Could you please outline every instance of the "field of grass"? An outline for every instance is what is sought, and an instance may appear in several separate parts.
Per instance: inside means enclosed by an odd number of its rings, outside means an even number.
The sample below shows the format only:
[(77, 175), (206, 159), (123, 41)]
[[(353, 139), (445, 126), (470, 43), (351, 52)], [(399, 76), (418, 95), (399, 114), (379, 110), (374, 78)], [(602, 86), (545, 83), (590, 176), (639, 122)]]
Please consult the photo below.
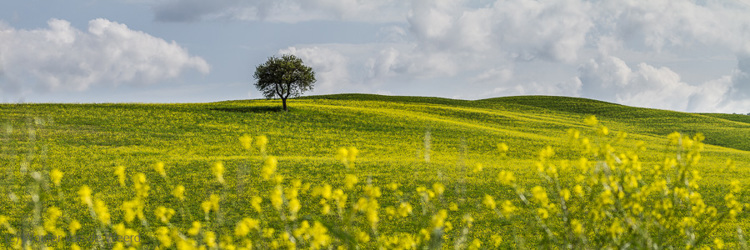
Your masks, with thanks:
[[(569, 129), (578, 130), (596, 145), (611, 145), (618, 153), (636, 152), (645, 172), (664, 164), (664, 159), (688, 156), (689, 147), (683, 152), (666, 137), (674, 131), (690, 137), (699, 132), (705, 136), (700, 162), (691, 168), (699, 171), (702, 200), (722, 211), (728, 210), (724, 202), (732, 180), (750, 184), (750, 121), (741, 115), (698, 114), (638, 108), (579, 98), (536, 96), (508, 97), (472, 101), (437, 98), (345, 94), (289, 99), (290, 113), (280, 112), (279, 100), (246, 100), (191, 104), (0, 104), (0, 167), (0, 217), (1, 234), (6, 240), (18, 236), (10, 231), (46, 232), (38, 227), (50, 220), (50, 206), (64, 211), (46, 233), (70, 235), (68, 224), (77, 219), (83, 226), (78, 233), (118, 233), (118, 223), (139, 233), (144, 240), (137, 247), (150, 250), (170, 238), (176, 248), (181, 239), (195, 239), (194, 246), (208, 246), (213, 236), (226, 249), (230, 243), (265, 248), (283, 246), (293, 237), (299, 247), (362, 245), (365, 249), (409, 243), (398, 241), (413, 238), (414, 245), (468, 248), (479, 244), (480, 248), (515, 247), (524, 242), (529, 247), (568, 242), (559, 239), (551, 243), (532, 227), (511, 223), (499, 213), (493, 213), (486, 194), (499, 201), (517, 199), (518, 190), (499, 183), (497, 177), (502, 171), (513, 172), (521, 194), (538, 185), (545, 186), (545, 174), (539, 174), (540, 151), (549, 145), (556, 153), (548, 159), (558, 167), (566, 165), (561, 160), (577, 161), (582, 157), (581, 144), (570, 139)], [(750, 218), (743, 213), (712, 231), (708, 247), (715, 247), (713, 238), (721, 239), (729, 247), (740, 246), (736, 229), (749, 230)], [(140, 200), (144, 217), (127, 222), (123, 201)], [(345, 191), (348, 197), (344, 211), (336, 211), (335, 199), (324, 193), (325, 185)], [(247, 236), (235, 234), (244, 217), (260, 220), (256, 235)], [(131, 177), (143, 172), (150, 189), (146, 198), (138, 196)], [(78, 192), (86, 184), (93, 192), (93, 200), (101, 200), (106, 207), (80, 201)], [(605, 135), (582, 121), (593, 114), (611, 132)], [(332, 238), (325, 241), (320, 229), (303, 231), (303, 218), (313, 228), (314, 221), (320, 222)], [(268, 181), (261, 177), (272, 155), (279, 163)], [(161, 206), (175, 210), (169, 221), (161, 221), (155, 210)], [(441, 223), (440, 230), (422, 232), (424, 228), (436, 228), (444, 208), (452, 231)], [(283, 197), (284, 209), (276, 210), (270, 194), (276, 191)], [(52, 169), (64, 173), (59, 187), (48, 180)], [(174, 187), (181, 184), (186, 189), (184, 202), (172, 194)], [(300, 210), (284, 212), (298, 192)], [(401, 204), (409, 204), (413, 211), (404, 219), (399, 216)], [(195, 235), (189, 233), (193, 221), (203, 222), (203, 229)], [(215, 178), (217, 161), (222, 163), (224, 184)], [(250, 134), (253, 147), (245, 148), (238, 137)], [(204, 215), (203, 200), (220, 207)], [(83, 248), (109, 246), (107, 242), (80, 243)], [(115, 171), (124, 166), (126, 181), (123, 187)], [(261, 197), (263, 212), (255, 210), (252, 197)], [(111, 224), (96, 218), (104, 211), (111, 215)], [(746, 190), (733, 193), (742, 202), (748, 201)], [(358, 154), (347, 162), (347, 149), (357, 148)], [(345, 188), (353, 175), (359, 182), (354, 188)], [(571, 179), (583, 170), (570, 169), (565, 175)], [(624, 140), (614, 140), (618, 132), (628, 132)], [(166, 178), (154, 166), (163, 162)], [(67, 248), (68, 242), (55, 242), (48, 245)], [(326, 204), (332, 207), (329, 215), (320, 212)], [(683, 248), (683, 240), (665, 244)], [(588, 247), (628, 247), (624, 245), (592, 245)], [(548, 228), (571, 227), (568, 221)], [(269, 140), (255, 146), (262, 134)], [(509, 147), (507, 151), (497, 149), (502, 142)], [(380, 218), (374, 226), (370, 212)], [(446, 238), (436, 244), (435, 236)], [(532, 215), (518, 215), (532, 221)], [(591, 241), (601, 233), (592, 232)], [(588, 228), (600, 227), (591, 221)], [(260, 228), (275, 228), (275, 233)], [(735, 167), (726, 166), (729, 159)]]

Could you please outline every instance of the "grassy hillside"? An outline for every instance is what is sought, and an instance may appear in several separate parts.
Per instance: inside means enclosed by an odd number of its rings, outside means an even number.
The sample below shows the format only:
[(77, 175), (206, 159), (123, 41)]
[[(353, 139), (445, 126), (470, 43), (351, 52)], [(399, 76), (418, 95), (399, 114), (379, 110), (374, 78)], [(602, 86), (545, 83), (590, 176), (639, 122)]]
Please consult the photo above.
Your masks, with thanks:
[[(471, 101), (440, 98), (344, 94), (307, 97), (289, 100), (290, 112), (280, 112), (280, 102), (272, 100), (245, 100), (189, 104), (0, 104), (0, 123), (3, 127), (0, 165), (4, 166), (0, 187), (1, 193), (18, 195), (21, 201), (12, 203), (7, 194), (0, 197), (0, 213), (16, 218), (16, 224), (24, 224), (21, 211), (31, 211), (28, 172), (58, 169), (65, 173), (61, 188), (71, 194), (52, 199), (53, 203), (76, 216), (85, 218), (87, 212), (73, 194), (83, 184), (89, 185), (99, 197), (112, 206), (112, 219), (123, 217), (118, 204), (134, 195), (119, 185), (114, 172), (117, 166), (125, 166), (127, 174), (145, 173), (152, 184), (151, 205), (180, 206), (169, 194), (172, 183), (183, 183), (193, 200), (186, 205), (192, 218), (201, 218), (200, 201), (221, 189), (232, 212), (226, 214), (228, 221), (252, 211), (249, 199), (262, 191), (251, 187), (263, 185), (257, 178), (265, 155), (256, 149), (245, 151), (237, 138), (243, 134), (268, 136), (266, 154), (278, 157), (278, 172), (288, 180), (299, 179), (311, 184), (329, 183), (333, 186), (344, 186), (343, 172), (357, 176), (361, 182), (382, 186), (391, 183), (399, 183), (402, 190), (414, 190), (421, 186), (430, 187), (436, 182), (442, 182), (448, 189), (441, 204), (461, 201), (461, 210), (481, 206), (483, 194), (492, 190), (510, 198), (513, 193), (498, 186), (494, 177), (502, 170), (513, 171), (525, 187), (542, 183), (534, 168), (540, 149), (551, 145), (556, 151), (555, 159), (577, 160), (581, 155), (567, 138), (567, 129), (579, 129), (598, 143), (609, 140), (619, 131), (628, 132), (627, 139), (612, 145), (624, 151), (636, 151), (640, 141), (647, 151), (639, 157), (646, 168), (661, 162), (666, 155), (674, 155), (675, 151), (668, 148), (667, 135), (675, 131), (690, 135), (700, 132), (706, 136), (706, 145), (699, 168), (703, 177), (701, 184), (705, 201), (722, 204), (730, 178), (750, 184), (750, 125), (745, 118), (713, 114), (697, 114), (631, 107), (580, 98), (537, 96), (508, 97)], [(355, 167), (348, 170), (335, 157), (341, 147), (356, 147), (359, 151)], [(598, 136), (581, 121), (593, 114), (613, 132), (608, 136)], [(226, 168), (227, 186), (219, 185), (212, 179), (211, 164), (221, 161)], [(415, 229), (419, 224), (395, 223), (389, 226), (384, 223), (383, 232)], [(163, 180), (152, 168), (156, 162), (164, 162), (171, 181)], [(719, 235), (730, 243), (733, 238), (733, 227), (725, 227)], [(490, 219), (475, 221), (486, 229), (500, 226)], [(497, 152), (498, 143), (506, 143), (510, 147), (506, 155)], [(729, 170), (724, 166), (727, 159), (735, 161), (736, 170)], [(303, 201), (303, 207), (314, 207), (317, 201)], [(478, 163), (485, 167), (479, 174), (472, 171)], [(180, 216), (178, 225), (189, 225), (188, 220)], [(488, 242), (490, 236), (477, 234), (476, 238)], [(411, 204), (417, 204), (418, 196), (413, 196)], [(235, 226), (218, 223), (218, 228)], [(741, 225), (749, 225), (745, 216)]]

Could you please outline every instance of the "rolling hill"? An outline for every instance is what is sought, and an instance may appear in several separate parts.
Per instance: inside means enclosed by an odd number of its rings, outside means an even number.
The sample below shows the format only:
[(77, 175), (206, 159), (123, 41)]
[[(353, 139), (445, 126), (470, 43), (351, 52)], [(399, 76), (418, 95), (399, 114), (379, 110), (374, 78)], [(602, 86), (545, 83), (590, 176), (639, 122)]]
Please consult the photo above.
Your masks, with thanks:
[[(288, 179), (298, 178), (310, 183), (328, 182), (341, 185), (340, 172), (346, 170), (335, 157), (340, 147), (356, 147), (359, 151), (356, 167), (349, 171), (369, 183), (379, 184), (400, 183), (406, 191), (438, 181), (458, 190), (451, 199), (473, 199), (490, 190), (502, 192), (493, 178), (502, 170), (515, 171), (521, 182), (532, 185), (540, 182), (533, 167), (539, 151), (546, 146), (554, 148), (558, 159), (578, 159), (575, 148), (568, 139), (567, 130), (573, 128), (599, 142), (610, 140), (619, 132), (627, 132), (627, 139), (613, 144), (617, 148), (636, 151), (640, 141), (649, 153), (640, 156), (647, 166), (659, 163), (665, 156), (676, 153), (668, 147), (667, 135), (675, 131), (688, 135), (704, 133), (706, 145), (700, 169), (707, 201), (721, 203), (729, 178), (750, 184), (750, 121), (743, 116), (689, 113), (631, 107), (581, 98), (542, 96), (503, 97), (471, 101), (428, 97), (387, 96), (363, 94), (338, 94), (289, 99), (290, 113), (280, 112), (279, 100), (240, 100), (209, 103), (171, 104), (0, 104), (0, 125), (4, 125), (0, 161), (5, 168), (0, 192), (23, 194), (29, 181), (22, 171), (46, 171), (58, 168), (66, 174), (61, 187), (66, 190), (74, 190), (86, 183), (110, 204), (127, 199), (114, 174), (116, 166), (125, 166), (129, 174), (143, 172), (154, 182), (155, 198), (172, 205), (168, 192), (151, 167), (157, 162), (164, 162), (173, 182), (184, 183), (193, 195), (202, 197), (218, 187), (210, 180), (212, 162), (222, 161), (226, 167), (227, 187), (256, 186), (255, 176), (264, 157), (262, 152), (243, 149), (237, 138), (242, 135), (265, 135), (269, 140), (265, 154), (278, 156), (279, 170)], [(241, 212), (250, 210), (246, 200), (250, 194), (238, 189), (226, 192), (234, 208)], [(593, 114), (613, 132), (607, 136), (598, 136), (582, 120)], [(3, 197), (0, 213), (19, 208)], [(477, 164), (484, 166), (484, 175), (466, 174)], [(500, 142), (509, 145), (507, 155), (499, 154), (496, 147)], [(738, 169), (729, 171), (725, 166), (727, 159), (733, 160)], [(74, 205), (76, 197), (68, 196), (63, 199)], [(190, 203), (188, 207), (198, 209), (199, 203)]]

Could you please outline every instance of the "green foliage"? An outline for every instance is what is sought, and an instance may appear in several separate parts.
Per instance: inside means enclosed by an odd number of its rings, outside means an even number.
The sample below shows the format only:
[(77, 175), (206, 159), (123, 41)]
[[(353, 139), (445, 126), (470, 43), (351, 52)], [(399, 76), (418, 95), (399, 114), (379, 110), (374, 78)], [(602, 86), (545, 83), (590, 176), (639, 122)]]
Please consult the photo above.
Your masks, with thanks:
[[(607, 117), (581, 124), (586, 115), (494, 100), (466, 101), (435, 98), (337, 95), (294, 99), (295, 113), (268, 112), (272, 103), (266, 100), (238, 101), (203, 104), (42, 104), (0, 105), (1, 144), (0, 214), (8, 221), (0, 227), (0, 236), (13, 238), (8, 229), (45, 231), (45, 222), (55, 221), (48, 234), (71, 234), (70, 226), (79, 223), (78, 235), (104, 234), (142, 236), (141, 245), (123, 244), (150, 250), (162, 244), (223, 247), (251, 245), (262, 249), (289, 244), (290, 235), (300, 249), (318, 246), (406, 247), (463, 248), (559, 247), (590, 248), (643, 246), (649, 237), (656, 246), (687, 247), (718, 247), (717, 242), (734, 249), (743, 246), (736, 229), (747, 229), (749, 219), (744, 212), (747, 192), (739, 183), (747, 183), (750, 152), (701, 143), (701, 136), (648, 133), (648, 126)], [(699, 131), (704, 127), (665, 123), (661, 126)], [(672, 200), (672, 213), (658, 207), (665, 200)], [(109, 242), (89, 242), (83, 249), (102, 244), (110, 248)], [(664, 181), (669, 194), (654, 192)], [(727, 136), (743, 132), (727, 125)], [(613, 204), (604, 198), (609, 189)], [(538, 202), (543, 192), (549, 202)], [(578, 195), (576, 185), (580, 185), (584, 195)], [(652, 212), (664, 214), (662, 222)], [(85, 184), (92, 192), (80, 192)], [(70, 245), (64, 242), (54, 246), (64, 248)], [(730, 221), (732, 209), (738, 216)], [(508, 210), (507, 201), (517, 208)]]
[(312, 89), (316, 80), (312, 68), (305, 65), (300, 58), (293, 55), (284, 55), (280, 58), (276, 57), (269, 57), (265, 63), (257, 66), (253, 76), (256, 80), (255, 87), (267, 98), (278, 97), (282, 99), (284, 111), (288, 111), (286, 103), (287, 98), (292, 97), (296, 97), (300, 95), (304, 92)]

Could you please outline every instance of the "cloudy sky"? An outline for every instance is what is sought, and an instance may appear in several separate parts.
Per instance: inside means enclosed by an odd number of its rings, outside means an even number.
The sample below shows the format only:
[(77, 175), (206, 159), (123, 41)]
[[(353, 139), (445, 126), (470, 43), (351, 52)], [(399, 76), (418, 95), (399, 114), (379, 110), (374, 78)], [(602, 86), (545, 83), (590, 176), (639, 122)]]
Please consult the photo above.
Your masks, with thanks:
[(312, 94), (347, 93), (351, 92), (475, 99), (516, 95), (556, 95), (584, 97), (636, 106), (696, 112), (750, 113), (750, 0), (646, 0), (598, 1), (576, 0), (379, 0), (45, 0), (0, 2), (0, 102), (201, 102), (262, 97), (252, 86), (254, 68), (269, 56), (290, 53), (300, 57), (315, 70), (318, 81)]

